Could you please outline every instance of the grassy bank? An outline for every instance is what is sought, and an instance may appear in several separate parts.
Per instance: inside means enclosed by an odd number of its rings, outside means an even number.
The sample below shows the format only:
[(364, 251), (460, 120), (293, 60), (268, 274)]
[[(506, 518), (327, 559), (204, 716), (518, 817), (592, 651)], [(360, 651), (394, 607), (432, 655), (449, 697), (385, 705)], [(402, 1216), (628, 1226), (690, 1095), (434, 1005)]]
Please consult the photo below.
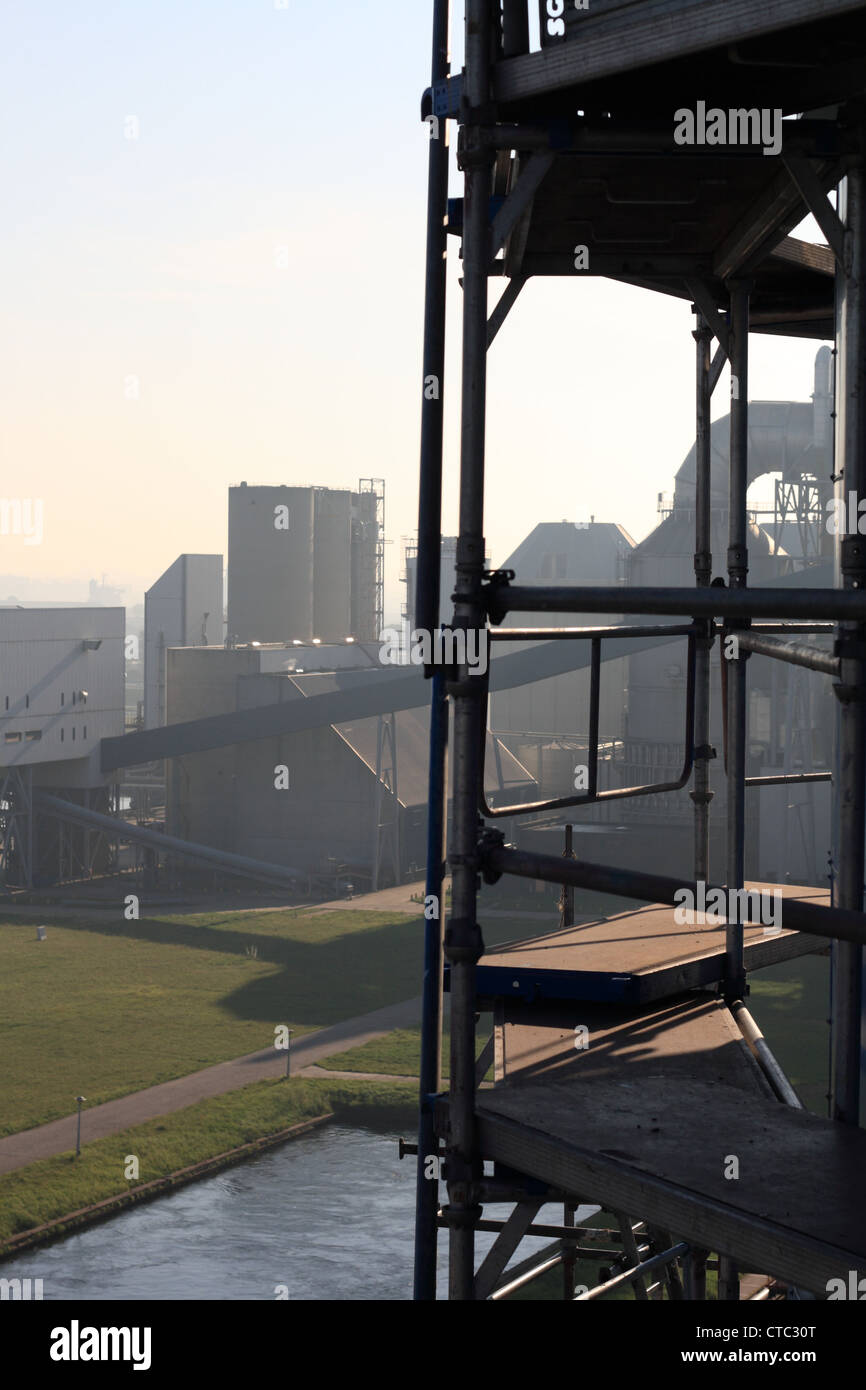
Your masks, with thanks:
[(806, 956), (749, 975), (751, 994), (747, 1003), (763, 1033), (805, 1106), (823, 1117), (827, 1116), (829, 1033), (829, 961), (828, 957)]
[[(275, 1025), (284, 1024), (300, 1034), (418, 995), (422, 976), (423, 918), (400, 913), (344, 910), (324, 913), (295, 910), (165, 915), (126, 922), (119, 907), (117, 916), (40, 917), (48, 929), (47, 941), (37, 942), (35, 923), (0, 919), (0, 1136), (73, 1113), (75, 1095), (84, 1094), (91, 1106), (272, 1045)], [(539, 934), (550, 925), (538, 920), (526, 929), (512, 921), (494, 921), (485, 932), (490, 945), (521, 935)]]
[(15, 1132), (72, 1113), (79, 1092), (93, 1105), (274, 1044), (274, 1026), (286, 1023), (297, 1035), (417, 994), (421, 967), (420, 922), (403, 914), (351, 911), (322, 914), (277, 911), (151, 918), (128, 922), (102, 918), (41, 918), (48, 927), (47, 941), (37, 943), (35, 924), (0, 920), (0, 1043), (4, 1061), (0, 1078), (0, 1134)]
[[(421, 1030), (417, 1029), (398, 1029), (359, 1047), (333, 1054), (318, 1064), (325, 1069), (349, 1072), (369, 1072), (417, 1078), (420, 1070)], [(446, 1026), (442, 1063), (443, 1078), (449, 1077), (448, 1039)], [(487, 1037), (483, 1024), (479, 1031), (477, 1053), (486, 1045)], [(493, 1080), (493, 1068), (492, 1063), (486, 1075), (487, 1080)]]
[[(183, 1110), (83, 1146), (80, 1159), (70, 1152), (0, 1176), (0, 1257), (9, 1238), (207, 1159), (329, 1111), (355, 1124), (373, 1116), (412, 1129), (416, 1117), (414, 1087), (397, 1083), (342, 1082), (297, 1079), (257, 1082), (238, 1091), (198, 1103)], [(126, 1177), (130, 1155), (138, 1159), (138, 1175), (133, 1181)]]

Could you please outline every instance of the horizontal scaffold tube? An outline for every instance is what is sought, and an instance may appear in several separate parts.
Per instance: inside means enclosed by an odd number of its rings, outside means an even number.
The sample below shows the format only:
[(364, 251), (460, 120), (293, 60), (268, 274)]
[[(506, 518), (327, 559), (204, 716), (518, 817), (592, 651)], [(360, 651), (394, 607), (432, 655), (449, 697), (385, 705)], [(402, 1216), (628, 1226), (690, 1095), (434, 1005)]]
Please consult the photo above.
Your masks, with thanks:
[(494, 629), (490, 631), (490, 639), (495, 642), (516, 641), (539, 641), (605, 638), (631, 638), (687, 636), (695, 634), (695, 624), (669, 624), (665, 625), (643, 625), (600, 627), (546, 628), (510, 628)]
[(831, 653), (815, 648), (803, 643), (785, 641), (772, 637), (747, 631), (737, 633), (738, 644), (744, 650), (803, 667), (838, 678), (841, 670), (841, 659)]
[[(697, 884), (668, 877), (614, 867), (569, 860), (555, 856), (535, 854), (503, 846), (493, 846), (482, 851), (482, 870), (488, 882), (502, 874), (580, 887), (595, 891), (647, 901), (676, 905), (685, 889), (693, 894), (693, 903), (699, 899)], [(866, 913), (850, 909), (832, 908), (792, 898), (785, 898), (783, 909), (785, 928), (823, 937), (866, 944)], [(705, 889), (707, 896), (719, 885), (706, 884)]]
[(755, 588), (732, 590), (722, 587), (684, 588), (541, 586), (525, 586), (494, 583), (488, 588), (488, 609), (492, 621), (499, 623), (509, 612), (609, 613), (685, 615), (746, 620), (751, 617), (866, 620), (866, 591), (819, 589), (787, 589)]

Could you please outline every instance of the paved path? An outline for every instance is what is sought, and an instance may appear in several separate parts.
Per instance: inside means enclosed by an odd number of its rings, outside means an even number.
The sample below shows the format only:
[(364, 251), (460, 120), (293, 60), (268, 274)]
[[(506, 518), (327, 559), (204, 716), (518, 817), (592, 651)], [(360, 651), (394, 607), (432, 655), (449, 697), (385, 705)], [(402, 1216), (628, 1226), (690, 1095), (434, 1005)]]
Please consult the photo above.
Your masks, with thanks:
[[(425, 882), (422, 880), (356, 896), (350, 899), (344, 898), (308, 907), (304, 910), (309, 913), (331, 912), (337, 910), (388, 911), (406, 911), (418, 916), (423, 915), (424, 905)], [(420, 897), (421, 901), (412, 901), (413, 894), (416, 898)]]
[[(170, 916), (208, 914), (223, 915), (260, 914), (290, 911), (306, 913), (319, 913), (343, 910), (378, 911), (403, 911), (419, 917), (422, 913), (425, 885), (424, 878), (414, 882), (355, 896), (350, 899), (345, 897), (327, 902), (226, 905), (225, 898), (178, 899), (144, 894), (142, 900), (146, 916)], [(124, 892), (134, 890), (135, 884), (118, 886), (116, 901), (98, 901), (88, 900), (37, 904), (0, 899), (0, 916), (9, 920), (58, 917), (117, 916)], [(422, 900), (412, 902), (413, 895)]]
[[(157, 1117), (178, 1111), (200, 1100), (224, 1094), (254, 1082), (286, 1074), (286, 1053), (272, 1048), (225, 1062), (82, 1111), (82, 1143), (88, 1143)], [(304, 1035), (291, 1043), (293, 1075), (338, 1051), (360, 1046), (395, 1029), (416, 1026), (420, 1022), (421, 1002), (420, 996)], [(0, 1139), (0, 1175), (38, 1160), (69, 1152), (75, 1145), (76, 1117), (72, 1115)]]

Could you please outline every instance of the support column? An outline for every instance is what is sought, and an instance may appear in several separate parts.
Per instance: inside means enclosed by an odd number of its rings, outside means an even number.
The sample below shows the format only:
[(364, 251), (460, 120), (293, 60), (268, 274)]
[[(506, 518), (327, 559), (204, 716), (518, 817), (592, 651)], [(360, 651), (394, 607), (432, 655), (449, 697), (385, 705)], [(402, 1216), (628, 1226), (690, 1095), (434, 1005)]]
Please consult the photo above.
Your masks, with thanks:
[[(836, 440), (836, 473), (841, 476), (839, 489), (846, 504), (854, 493), (854, 515), (847, 518), (851, 534), (836, 537), (842, 589), (866, 588), (866, 538), (857, 534), (857, 506), (866, 496), (866, 308), (866, 172), (862, 143), (860, 157), (840, 188), (839, 213), (846, 227), (837, 341)], [(834, 687), (839, 703), (838, 742), (838, 836), (836, 902), (839, 907), (862, 910), (864, 879), (864, 800), (866, 784), (866, 625), (843, 623), (838, 627), (838, 649), (842, 659), (842, 680)], [(863, 948), (840, 940), (833, 946), (833, 994), (831, 1112), (834, 1119), (850, 1124), (861, 1123), (860, 1106), (863, 1047)]]
[[(481, 1214), (477, 1191), (483, 1168), (477, 1151), (475, 1127), (475, 967), (484, 947), (476, 918), (478, 817), (485, 694), (483, 678), (470, 676), (464, 666), (452, 688), (454, 727), (453, 833), (449, 860), (452, 872), (452, 911), (445, 934), (445, 953), (451, 967), (450, 1133), (447, 1154), (450, 1242), (450, 1298), (467, 1301), (474, 1297), (474, 1228)], [(466, 0), (465, 111), (461, 157), (465, 185), (463, 255), (464, 268), (460, 512), (456, 568), (455, 627), (470, 630), (487, 626), (482, 588), (485, 549), (483, 527), (489, 232), (489, 205), (493, 157), (480, 140), (477, 124), (488, 98), (491, 8), (488, 0)]]
[[(415, 621), (417, 630), (433, 632), (439, 627), (441, 544), (441, 510), (446, 310), (447, 216), (449, 155), (447, 120), (434, 117), (430, 122), (426, 258), (418, 541), (416, 588)], [(449, 0), (434, 0), (431, 87), (446, 80), (449, 74)]]
[(442, 892), (446, 805), (446, 781), (448, 713), (444, 674), (440, 671), (433, 675), (431, 697), (431, 730), (428, 799), (427, 866), (425, 894), (424, 965), (422, 997), (422, 1020), (416, 1201), (414, 1296), (415, 1301), (434, 1301), (436, 1293), (439, 1181), (427, 1175), (426, 1157), (440, 1153), (435, 1129), (434, 1098), (441, 1090), (443, 982), (442, 935), (443, 909)]
[[(748, 565), (746, 499), (748, 487), (748, 355), (749, 285), (736, 281), (730, 283), (731, 321), (730, 327), (731, 409), (728, 576), (730, 589), (746, 589)], [(727, 886), (729, 891), (742, 889), (744, 877), (746, 727), (747, 716), (746, 652), (738, 652), (727, 664)], [(725, 996), (729, 1000), (741, 999), (745, 992), (745, 974), (743, 962), (744, 931), (742, 922), (729, 922), (726, 931)], [(728, 660), (723, 649), (722, 661)]]
[[(695, 517), (695, 545), (694, 566), (697, 588), (710, 587), (712, 575), (711, 533), (711, 424), (710, 357), (711, 331), (703, 315), (698, 311), (696, 329), (693, 334), (697, 345)], [(708, 634), (696, 640), (695, 664), (694, 783), (690, 796), (694, 804), (694, 869), (696, 881), (709, 882), (709, 812), (713, 794), (710, 788), (710, 666), (713, 645), (712, 624), (708, 623)]]

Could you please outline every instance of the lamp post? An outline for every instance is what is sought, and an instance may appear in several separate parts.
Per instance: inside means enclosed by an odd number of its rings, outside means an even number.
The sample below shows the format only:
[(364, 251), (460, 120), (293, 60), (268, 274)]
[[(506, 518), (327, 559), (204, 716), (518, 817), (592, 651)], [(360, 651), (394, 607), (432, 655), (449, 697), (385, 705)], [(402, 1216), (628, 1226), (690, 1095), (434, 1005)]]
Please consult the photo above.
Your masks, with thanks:
[(77, 1129), (76, 1152), (76, 1157), (80, 1156), (81, 1148), (81, 1109), (82, 1105), (86, 1099), (84, 1096), (80, 1095), (76, 1097), (78, 1107), (77, 1118)]
[(291, 1046), (292, 1030), (288, 1030), (287, 1057), (286, 1078), (290, 1077)]

